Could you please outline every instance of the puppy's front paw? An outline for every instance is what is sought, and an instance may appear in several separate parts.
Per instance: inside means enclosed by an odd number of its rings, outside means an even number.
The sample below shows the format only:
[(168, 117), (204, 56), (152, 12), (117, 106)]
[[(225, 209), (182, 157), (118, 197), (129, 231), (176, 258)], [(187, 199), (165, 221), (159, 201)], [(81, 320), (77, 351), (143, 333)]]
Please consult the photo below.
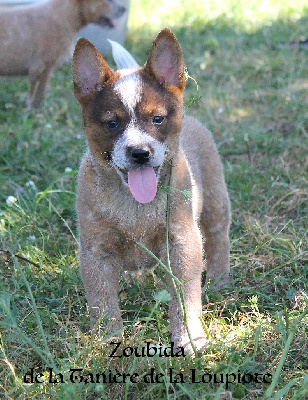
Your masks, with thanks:
[(178, 342), (175, 343), (175, 349), (183, 349), (185, 355), (188, 356), (195, 356), (197, 352), (197, 354), (203, 354), (205, 351), (208, 345), (208, 341), (207, 340), (204, 336), (194, 337), (193, 338), (193, 345), (191, 342), (188, 336), (189, 335), (187, 335)]
[[(188, 327), (190, 332), (190, 337), (189, 336), (186, 330), (181, 336), (174, 340), (176, 347), (183, 347), (185, 355), (194, 356), (196, 351), (199, 355), (200, 354), (204, 353), (208, 345), (208, 341), (205, 336), (205, 335), (200, 319), (196, 317), (196, 320), (189, 322)], [(193, 342), (192, 344), (190, 338), (191, 337)]]

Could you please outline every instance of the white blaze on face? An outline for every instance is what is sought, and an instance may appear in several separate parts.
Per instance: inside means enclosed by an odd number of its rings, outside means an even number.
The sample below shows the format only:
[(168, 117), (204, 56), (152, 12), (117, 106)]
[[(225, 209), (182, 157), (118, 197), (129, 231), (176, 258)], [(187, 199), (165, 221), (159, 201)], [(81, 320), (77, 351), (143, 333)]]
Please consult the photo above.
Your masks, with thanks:
[(121, 76), (115, 85), (115, 92), (117, 93), (125, 107), (134, 121), (135, 118), (135, 110), (137, 103), (141, 100), (142, 85), (142, 81), (140, 78), (139, 73), (132, 70), (122, 70), (120, 72)]
[[(128, 185), (131, 193), (137, 202), (142, 203), (150, 203), (155, 197), (157, 192), (158, 178), (160, 168), (164, 160), (166, 149), (164, 145), (140, 129), (136, 117), (136, 106), (141, 99), (142, 87), (142, 81), (139, 72), (135, 72), (130, 70), (121, 70), (121, 76), (115, 84), (115, 91), (119, 97), (127, 111), (130, 117), (130, 122), (121, 136), (115, 144), (112, 158), (114, 164), (124, 183)], [(143, 166), (137, 165), (128, 157), (127, 152), (128, 147), (142, 148), (152, 148), (151, 159)], [(127, 171), (127, 178), (124, 178), (123, 171), (119, 170)]]
[(134, 110), (141, 97), (142, 85), (142, 81), (139, 74), (137, 70), (139, 66), (137, 62), (129, 52), (117, 42), (108, 39), (111, 45), (113, 57), (118, 69), (120, 76), (119, 80), (115, 83), (115, 91), (119, 96), (124, 105), (128, 110), (133, 119), (135, 115)]
[[(114, 58), (119, 69), (120, 76), (115, 84), (114, 89), (127, 111), (130, 117), (130, 122), (121, 136), (115, 144), (112, 157), (113, 163), (121, 177), (124, 184), (128, 184), (131, 193), (137, 202), (142, 203), (149, 203), (155, 198), (157, 191), (158, 177), (160, 168), (164, 160), (166, 149), (164, 145), (140, 129), (137, 122), (135, 110), (137, 105), (140, 101), (143, 88), (142, 81), (138, 69), (138, 65), (131, 55), (121, 46), (111, 41)], [(138, 166), (128, 157), (127, 152), (128, 147), (142, 148), (147, 147), (152, 149), (151, 160), (143, 166)]]

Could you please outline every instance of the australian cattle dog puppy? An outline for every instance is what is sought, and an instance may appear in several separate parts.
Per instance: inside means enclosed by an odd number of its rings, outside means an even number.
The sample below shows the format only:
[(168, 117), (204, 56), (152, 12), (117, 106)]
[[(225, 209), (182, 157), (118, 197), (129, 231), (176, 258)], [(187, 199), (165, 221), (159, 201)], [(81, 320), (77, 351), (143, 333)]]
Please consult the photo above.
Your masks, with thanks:
[[(114, 322), (113, 330), (123, 328), (118, 302), (119, 276), (120, 270), (142, 270), (156, 263), (150, 253), (140, 246), (139, 242), (165, 263), (167, 259), (166, 250), (166, 210), (169, 209), (169, 251), (172, 274), (181, 282), (185, 301), (187, 324), (185, 323), (170, 275), (166, 274), (171, 299), (169, 309), (171, 338), (175, 345), (191, 350), (190, 333), (196, 348), (201, 351), (207, 343), (202, 325), (201, 276), (203, 265), (203, 239), (207, 258), (207, 279), (217, 287), (229, 281), (229, 240), (230, 206), (221, 163), (212, 137), (203, 125), (191, 117), (183, 116), (183, 93), (185, 85), (184, 63), (180, 46), (170, 30), (164, 29), (158, 35), (151, 48), (146, 64), (141, 68), (128, 52), (117, 44), (113, 44), (114, 56), (118, 70), (112, 70), (93, 45), (83, 37), (76, 45), (72, 63), (75, 94), (81, 105), (88, 147), (80, 166), (77, 197), (77, 208), (80, 237), (80, 267), (89, 307), (94, 318), (107, 314)], [(183, 191), (190, 191), (191, 199), (183, 197)]]

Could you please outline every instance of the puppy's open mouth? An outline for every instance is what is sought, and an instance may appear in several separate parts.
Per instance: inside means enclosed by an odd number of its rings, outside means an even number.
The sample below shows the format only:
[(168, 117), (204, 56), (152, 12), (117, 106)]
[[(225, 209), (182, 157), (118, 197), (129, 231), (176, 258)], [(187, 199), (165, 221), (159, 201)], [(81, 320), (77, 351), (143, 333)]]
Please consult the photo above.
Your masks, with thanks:
[(142, 167), (128, 170), (118, 169), (118, 170), (123, 180), (129, 187), (130, 191), (132, 195), (136, 201), (143, 204), (150, 203), (155, 197), (157, 192), (158, 180), (159, 173), (160, 167)]

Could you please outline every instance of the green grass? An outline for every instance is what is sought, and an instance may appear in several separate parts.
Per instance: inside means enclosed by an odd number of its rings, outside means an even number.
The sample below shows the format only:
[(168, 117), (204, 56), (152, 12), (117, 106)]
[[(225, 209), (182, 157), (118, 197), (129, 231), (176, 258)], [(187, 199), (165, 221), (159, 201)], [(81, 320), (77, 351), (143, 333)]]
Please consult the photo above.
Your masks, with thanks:
[[(232, 284), (219, 292), (208, 291), (204, 297), (204, 322), (210, 339), (210, 346), (202, 357), (195, 359), (147, 357), (110, 358), (110, 345), (103, 344), (104, 334), (98, 336), (90, 330), (83, 287), (79, 274), (75, 206), (76, 175), (85, 144), (79, 106), (73, 96), (70, 66), (65, 65), (54, 73), (44, 108), (35, 114), (26, 111), (27, 79), (0, 77), (0, 260), (1, 266), (0, 289), (0, 393), (3, 398), (14, 399), (260, 399), (266, 398), (301, 400), (307, 397), (307, 266), (307, 207), (307, 49), (287, 46), (289, 42), (307, 39), (308, 10), (304, 1), (211, 1), (183, 0), (178, 2), (133, 0), (127, 46), (140, 63), (144, 63), (151, 43), (160, 29), (169, 25), (181, 43), (188, 72), (198, 83), (200, 98), (185, 110), (207, 125), (213, 133), (223, 160), (233, 211), (231, 242)], [(130, 283), (122, 279), (120, 296), (125, 325), (124, 344), (137, 347), (147, 342), (168, 344), (168, 297), (165, 292), (163, 269), (157, 267), (154, 275), (148, 273)], [(83, 368), (84, 374), (110, 372), (148, 374), (152, 367), (162, 378), (155, 383), (116, 383), (73, 383), (69, 381), (69, 368)], [(47, 377), (50, 367), (63, 374), (66, 383), (25, 384), (22, 377), (32, 368)], [(239, 375), (272, 373), (273, 383), (243, 382)], [(198, 380), (202, 374), (213, 374), (211, 383), (191, 383), (192, 370), (196, 370)], [(186, 105), (190, 104), (197, 87), (189, 79), (186, 92)], [(182, 373), (184, 382), (170, 382), (170, 367), (176, 373)], [(214, 372), (218, 383), (222, 374), (236, 381), (227, 385), (213, 382)], [(5, 201), (12, 195), (18, 200), (9, 207)]]

